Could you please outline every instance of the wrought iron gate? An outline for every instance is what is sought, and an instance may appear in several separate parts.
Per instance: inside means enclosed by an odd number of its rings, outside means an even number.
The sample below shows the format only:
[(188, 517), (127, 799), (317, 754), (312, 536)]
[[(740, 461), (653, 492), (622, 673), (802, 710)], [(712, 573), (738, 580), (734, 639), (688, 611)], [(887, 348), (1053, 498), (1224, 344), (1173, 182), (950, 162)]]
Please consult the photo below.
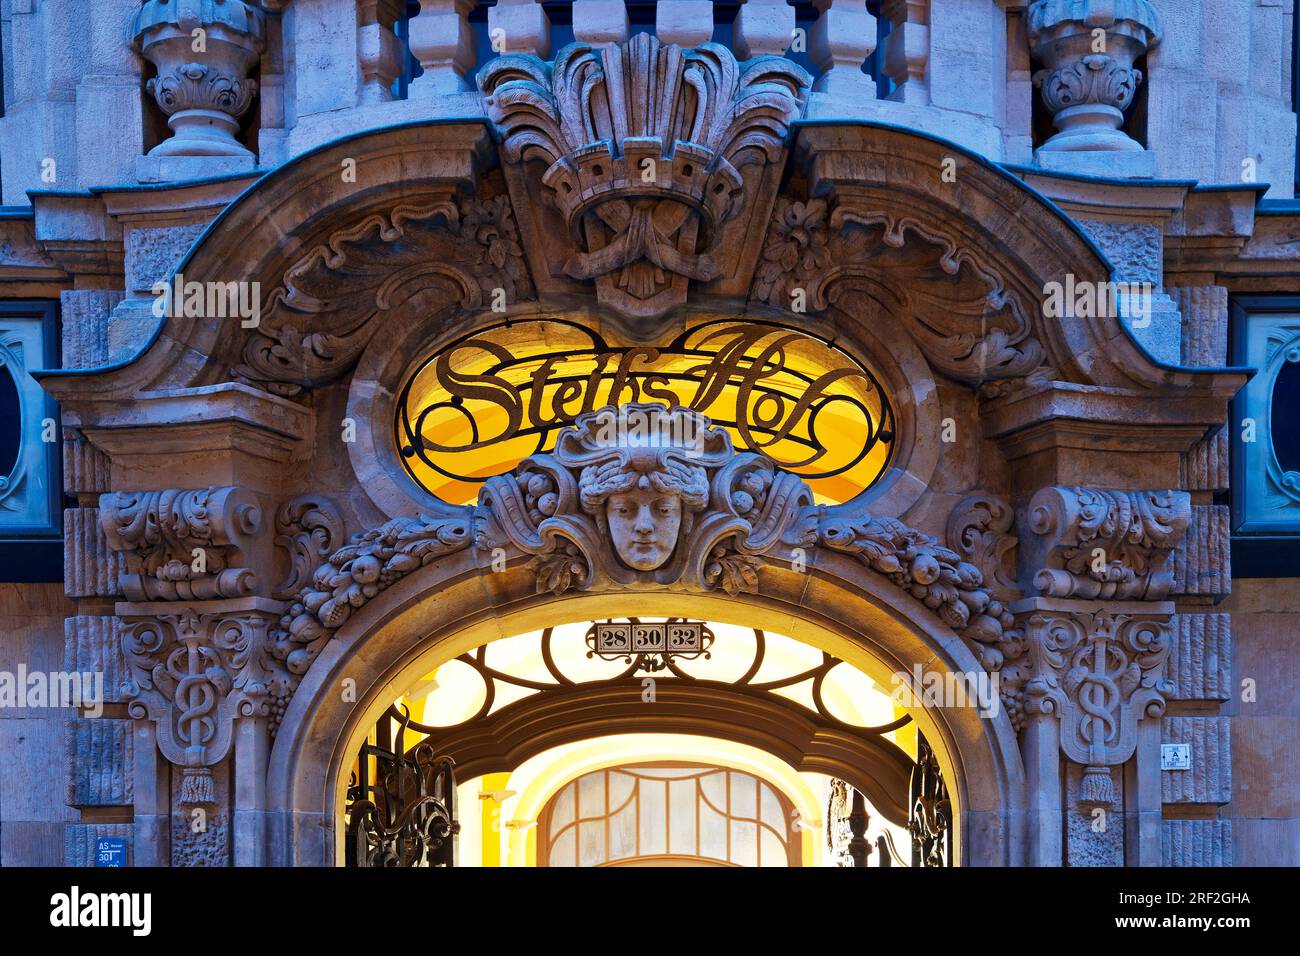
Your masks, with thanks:
[[(376, 725), (375, 742), (362, 745), (347, 793), (346, 822), (346, 865), (350, 867), (429, 867), (454, 865), (454, 837), (460, 828), (455, 816), (455, 789), (454, 760), (437, 754), (424, 741), (407, 751), (406, 736), (410, 723), (410, 715), (391, 706)], [(393, 720), (397, 722), (396, 740), (392, 739)]]
[(936, 756), (925, 738), (918, 733), (918, 759), (911, 778), (908, 830), (912, 838), (912, 867), (949, 867), (953, 866), (952, 823), (952, 804)]

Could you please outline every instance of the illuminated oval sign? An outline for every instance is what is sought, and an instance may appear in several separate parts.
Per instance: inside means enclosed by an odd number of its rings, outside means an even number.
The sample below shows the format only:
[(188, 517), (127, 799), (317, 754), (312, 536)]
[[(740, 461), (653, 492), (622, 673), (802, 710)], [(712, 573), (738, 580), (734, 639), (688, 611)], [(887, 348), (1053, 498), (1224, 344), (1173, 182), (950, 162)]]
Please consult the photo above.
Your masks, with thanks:
[(721, 320), (695, 326), (663, 346), (610, 346), (593, 329), (558, 318), (505, 322), (460, 337), (426, 360), (409, 379), (399, 398), (395, 437), (405, 466), (417, 483), (443, 500), (458, 504), (473, 502), (484, 479), (508, 471), (527, 456), (553, 449), (557, 432), (588, 410), (634, 402), (653, 402), (695, 409), (729, 431), (737, 449), (764, 453), (783, 468), (805, 478), (821, 502), (847, 501), (875, 482), (887, 467), (894, 439), (893, 411), (875, 376), (843, 351), (809, 334), (770, 322)]

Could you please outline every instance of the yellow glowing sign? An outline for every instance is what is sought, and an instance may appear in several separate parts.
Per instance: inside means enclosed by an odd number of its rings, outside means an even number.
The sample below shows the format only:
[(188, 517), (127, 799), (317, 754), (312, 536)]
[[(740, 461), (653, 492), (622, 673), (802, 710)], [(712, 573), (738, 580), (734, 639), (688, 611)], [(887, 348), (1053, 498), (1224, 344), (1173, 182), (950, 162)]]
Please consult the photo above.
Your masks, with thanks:
[(508, 471), (529, 455), (552, 450), (557, 432), (585, 411), (633, 402), (653, 402), (695, 409), (729, 431), (738, 449), (764, 453), (783, 468), (805, 478), (820, 501), (845, 502), (872, 484), (885, 470), (893, 444), (893, 414), (886, 397), (872, 374), (834, 346), (800, 331), (767, 322), (715, 321), (694, 327), (663, 346), (610, 346), (592, 329), (559, 318), (499, 324), (462, 337), (427, 360), (409, 380), (399, 400), (395, 440), (408, 471), (419, 484), (448, 503), (473, 502), (484, 479)]

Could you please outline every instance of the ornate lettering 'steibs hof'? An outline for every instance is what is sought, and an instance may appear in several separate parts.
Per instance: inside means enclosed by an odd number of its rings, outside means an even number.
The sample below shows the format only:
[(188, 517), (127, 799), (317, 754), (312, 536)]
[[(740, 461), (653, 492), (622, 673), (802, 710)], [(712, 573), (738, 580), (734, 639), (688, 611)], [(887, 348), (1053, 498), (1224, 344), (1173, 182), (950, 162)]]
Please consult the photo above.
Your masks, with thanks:
[(430, 358), (409, 381), (398, 404), (397, 442), (410, 475), (425, 488), (451, 504), (472, 501), (484, 479), (508, 470), (528, 456), (553, 450), (558, 430), (597, 408), (644, 401), (691, 408), (727, 430), (739, 448), (766, 455), (781, 467), (805, 479), (820, 498), (838, 502), (852, 498), (883, 474), (894, 442), (894, 416), (887, 396), (872, 373), (839, 349), (808, 334), (768, 322), (713, 321), (692, 328), (661, 347), (611, 346), (594, 330), (558, 318), (499, 324), (453, 341)]

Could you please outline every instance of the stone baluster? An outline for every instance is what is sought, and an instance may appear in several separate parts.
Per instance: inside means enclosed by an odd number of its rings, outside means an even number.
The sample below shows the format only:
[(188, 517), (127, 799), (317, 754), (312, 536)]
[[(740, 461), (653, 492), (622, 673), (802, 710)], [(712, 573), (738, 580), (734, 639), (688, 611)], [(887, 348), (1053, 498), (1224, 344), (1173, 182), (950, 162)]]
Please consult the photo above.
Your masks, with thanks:
[(1035, 0), (1028, 10), (1028, 36), (1034, 58), (1044, 65), (1033, 77), (1058, 132), (1040, 147), (1040, 151), (1139, 151), (1144, 148), (1123, 131), (1124, 111), (1130, 106), (1143, 76), (1133, 63), (1160, 40), (1159, 16), (1148, 0)]
[(870, 100), (876, 98), (876, 85), (873, 79), (861, 69), (863, 63), (876, 49), (877, 19), (869, 13), (864, 0), (814, 0), (814, 4), (821, 14), (811, 30), (809, 50), (812, 61), (825, 72), (815, 81), (814, 90), (836, 96)]
[(394, 32), (394, 27), (399, 14), (399, 0), (362, 0), (358, 7), (358, 24), (357, 53), (361, 79), (359, 103), (368, 104), (388, 101), (395, 98), (393, 85), (401, 70), (404, 53), (401, 42)]
[(748, 59), (761, 55), (783, 55), (792, 42), (795, 20), (794, 8), (783, 0), (747, 0), (740, 9), (735, 22), (733, 48), (738, 59)]
[(572, 21), (575, 40), (591, 43), (616, 43), (627, 39), (629, 35), (629, 24), (626, 6), (623, 0), (576, 0), (572, 5)]
[(532, 53), (544, 59), (550, 56), (550, 22), (541, 5), (533, 0), (501, 0), (488, 10), (489, 36), (495, 53)]
[(930, 51), (929, 0), (885, 0), (881, 12), (891, 23), (891, 29), (885, 44), (884, 73), (893, 81), (894, 87), (888, 98), (900, 102), (922, 105), (929, 103), (929, 94), (927, 77)]
[(710, 40), (713, 33), (713, 4), (704, 0), (660, 0), (656, 7), (656, 36), (661, 42), (686, 47), (693, 47)]
[(408, 95), (412, 98), (429, 98), (467, 90), (471, 85), (465, 78), (474, 65), (474, 45), (467, 17), (475, 5), (474, 0), (424, 0), (418, 13), (409, 23), (409, 43), (411, 51), (422, 67), (423, 73), (411, 82)]
[(241, 0), (172, 0), (148, 0), (136, 15), (133, 33), (135, 47), (157, 68), (157, 76), (149, 80), (146, 88), (166, 115), (174, 135), (150, 150), (149, 156), (206, 156), (252, 158), (251, 152), (238, 142), (239, 118), (247, 111), (257, 91), (257, 80), (249, 78), (264, 48), (264, 14), (256, 7)]

